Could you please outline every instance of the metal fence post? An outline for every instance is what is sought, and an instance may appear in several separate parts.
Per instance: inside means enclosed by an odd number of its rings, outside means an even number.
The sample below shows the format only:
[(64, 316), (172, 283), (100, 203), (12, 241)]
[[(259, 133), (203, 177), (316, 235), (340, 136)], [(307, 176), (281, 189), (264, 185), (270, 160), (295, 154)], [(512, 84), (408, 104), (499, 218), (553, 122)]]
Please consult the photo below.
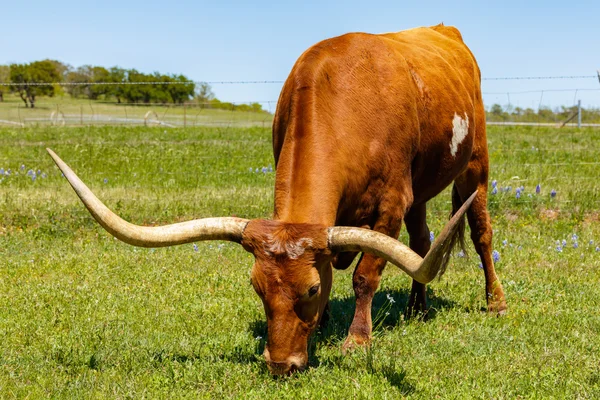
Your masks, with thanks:
[(578, 103), (578, 127), (580, 130), (581, 126), (582, 115), (581, 110), (581, 101), (579, 98)]

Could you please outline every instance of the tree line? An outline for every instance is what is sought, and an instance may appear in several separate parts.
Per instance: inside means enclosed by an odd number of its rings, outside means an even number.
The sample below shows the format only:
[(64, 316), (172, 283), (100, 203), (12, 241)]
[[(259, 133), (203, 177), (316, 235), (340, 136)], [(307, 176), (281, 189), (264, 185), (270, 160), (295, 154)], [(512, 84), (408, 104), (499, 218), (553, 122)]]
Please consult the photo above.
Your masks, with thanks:
[(26, 106), (33, 108), (39, 95), (51, 97), (65, 92), (72, 97), (93, 100), (115, 101), (119, 103), (137, 103), (141, 104), (156, 103), (170, 104), (198, 103), (209, 108), (216, 108), (246, 111), (263, 111), (260, 103), (242, 104), (238, 105), (220, 101), (216, 98), (209, 83), (196, 84), (183, 74), (162, 74), (158, 72), (148, 74), (132, 69), (86, 65), (75, 68), (59, 61), (47, 59), (24, 64), (0, 65), (0, 82), (11, 84), (0, 86), (0, 101), (3, 101), (5, 93), (13, 93), (19, 96)]
[[(563, 122), (572, 117), (577, 113), (577, 106), (564, 106), (553, 108), (542, 106), (536, 110), (529, 108), (514, 107), (510, 105), (503, 106), (499, 104), (493, 104), (486, 113), (487, 121), (494, 122), (504, 122), (508, 121), (515, 122), (548, 122), (555, 123)], [(581, 109), (583, 121), (589, 123), (600, 123), (600, 109), (596, 108), (582, 108)]]

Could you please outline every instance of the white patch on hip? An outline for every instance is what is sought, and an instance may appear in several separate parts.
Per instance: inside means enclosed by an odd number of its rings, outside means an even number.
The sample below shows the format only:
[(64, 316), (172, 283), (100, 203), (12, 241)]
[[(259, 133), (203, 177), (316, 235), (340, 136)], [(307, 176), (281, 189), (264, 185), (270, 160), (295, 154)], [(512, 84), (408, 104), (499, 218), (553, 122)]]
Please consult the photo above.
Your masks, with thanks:
[(461, 118), (458, 114), (454, 113), (453, 124), (453, 136), (450, 145), (450, 153), (454, 158), (458, 149), (458, 145), (465, 139), (468, 134), (469, 120), (468, 116), (465, 111), (465, 119)]

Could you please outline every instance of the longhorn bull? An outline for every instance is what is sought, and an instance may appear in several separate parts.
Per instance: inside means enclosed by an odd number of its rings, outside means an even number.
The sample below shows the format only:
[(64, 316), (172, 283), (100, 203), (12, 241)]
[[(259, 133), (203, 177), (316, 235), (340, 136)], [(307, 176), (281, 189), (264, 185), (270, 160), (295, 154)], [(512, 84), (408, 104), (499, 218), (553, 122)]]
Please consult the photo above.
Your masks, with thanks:
[[(142, 227), (124, 221), (105, 206), (54, 152), (47, 150), (95, 219), (111, 234), (129, 244), (147, 247), (169, 246), (203, 240), (226, 240), (239, 243), (256, 257), (251, 277), (253, 287), (263, 303), (267, 319), (268, 335), (264, 355), (270, 371), (276, 375), (306, 368), (308, 358), (307, 342), (326, 310), (332, 283), (332, 268), (347, 269), (359, 251), (363, 254), (354, 272), (353, 285), (356, 297), (355, 314), (343, 349), (370, 343), (372, 329), (371, 304), (387, 260), (401, 268), (414, 280), (408, 306), (410, 312), (426, 310), (425, 284), (444, 271), (452, 246), (461, 238), (464, 227), (463, 213), (467, 212), (473, 242), (482, 262), (486, 283), (488, 311), (504, 314), (506, 307), (502, 286), (495, 272), (491, 253), (492, 231), (487, 210), (488, 159), (485, 118), (480, 88), (480, 70), (457, 29), (440, 25), (380, 35), (353, 33), (322, 41), (305, 51), (294, 66), (282, 89), (273, 123), (273, 146), (276, 165), (274, 220), (248, 220), (237, 218), (208, 218), (159, 227)], [(453, 216), (431, 247), (426, 218), (426, 203), (453, 182)], [(410, 248), (396, 240), (403, 219), (410, 237)]]

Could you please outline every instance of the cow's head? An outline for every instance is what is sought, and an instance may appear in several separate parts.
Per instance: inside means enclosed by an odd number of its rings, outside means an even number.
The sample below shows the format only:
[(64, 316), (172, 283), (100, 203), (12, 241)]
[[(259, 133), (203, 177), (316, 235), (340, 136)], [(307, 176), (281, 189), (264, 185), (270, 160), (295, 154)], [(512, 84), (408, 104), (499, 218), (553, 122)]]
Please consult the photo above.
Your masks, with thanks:
[(307, 346), (309, 337), (317, 325), (327, 303), (332, 283), (331, 252), (328, 247), (327, 228), (321, 225), (293, 224), (263, 220), (251, 220), (244, 230), (241, 244), (256, 257), (251, 274), (251, 283), (262, 302), (266, 313), (268, 334), (264, 355), (270, 371), (276, 374), (284, 374), (297, 369), (304, 369), (307, 364), (308, 356)]
[(307, 345), (309, 336), (316, 328), (328, 300), (332, 282), (332, 269), (330, 264), (333, 254), (344, 251), (365, 252), (377, 255), (398, 266), (414, 279), (422, 283), (428, 283), (438, 274), (443, 259), (447, 258), (451, 240), (460, 219), (475, 197), (476, 191), (460, 208), (437, 238), (426, 257), (422, 258), (405, 245), (386, 235), (366, 229), (347, 227), (327, 227), (320, 225), (300, 224), (263, 220), (248, 220), (237, 218), (207, 218), (159, 227), (143, 227), (126, 222), (105, 206), (58, 156), (48, 149), (50, 154), (79, 197), (97, 221), (111, 234), (124, 242), (141, 247), (162, 247), (204, 240), (226, 240), (239, 243), (256, 257), (251, 276), (252, 284), (263, 303), (267, 319), (268, 336), (264, 354), (270, 371), (274, 374), (284, 374), (305, 368), (308, 361)]

